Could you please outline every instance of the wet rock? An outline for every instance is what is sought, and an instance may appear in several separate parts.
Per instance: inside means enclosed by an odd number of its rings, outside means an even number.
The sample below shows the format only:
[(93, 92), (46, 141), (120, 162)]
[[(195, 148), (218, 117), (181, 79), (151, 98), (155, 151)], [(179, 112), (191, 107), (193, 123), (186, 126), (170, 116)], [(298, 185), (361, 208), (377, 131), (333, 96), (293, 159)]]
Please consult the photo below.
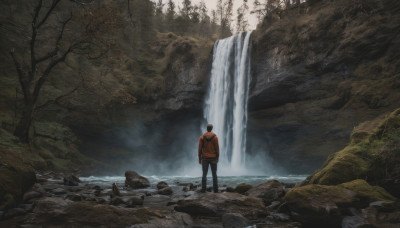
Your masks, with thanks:
[(271, 215), (270, 215), (273, 219), (274, 220), (284, 222), (289, 221), (291, 220), (289, 215), (282, 213), (271, 213)]
[(269, 204), (272, 202), (277, 200), (282, 197), (285, 193), (284, 191), (284, 187), (279, 181), (275, 180), (270, 180), (253, 188), (247, 191), (247, 195), (253, 197), (261, 198), (264, 202), (264, 203)]
[(142, 206), (144, 201), (144, 197), (136, 196), (132, 197), (130, 197), (127, 202), (127, 205), (131, 207), (140, 206)]
[(187, 191), (189, 192), (184, 192), (186, 193), (182, 196), (187, 197), (188, 197), (193, 195), (197, 193), (194, 191)]
[(247, 227), (249, 224), (250, 226), (250, 221), (246, 218), (241, 215), (242, 214), (234, 213), (227, 213), (222, 216), (222, 220), (223, 226), (225, 228), (238, 228)]
[(30, 192), (26, 192), (23, 197), (23, 202), (27, 202), (32, 199), (39, 198), (42, 196), (42, 193), (40, 193), (36, 191), (28, 191)]
[(238, 193), (243, 194), (252, 188), (253, 186), (248, 184), (242, 183), (238, 185), (237, 185), (235, 189), (233, 190)]
[(158, 192), (158, 194), (165, 195), (172, 195), (173, 193), (172, 189), (170, 188), (172, 187), (167, 187), (160, 189)]
[(226, 192), (235, 192), (235, 189), (231, 187), (226, 187)]
[(44, 194), (46, 193), (45, 189), (43, 188), (41, 184), (37, 183), (36, 183), (32, 186), (31, 190)]
[(396, 203), (394, 202), (380, 201), (370, 202), (369, 206), (372, 207), (376, 208), (378, 211), (383, 212), (391, 212), (395, 211), (395, 210), (400, 208), (400, 206), (396, 205)]
[(62, 195), (67, 193), (67, 190), (62, 188), (55, 188), (57, 189), (53, 189), (52, 192), (53, 194), (58, 195)]
[(273, 210), (277, 208), (281, 203), (280, 201), (272, 201), (274, 202), (270, 202), (272, 203), (268, 206), (267, 207), (268, 210)]
[(63, 178), (63, 181), (64, 185), (71, 186), (78, 186), (81, 181), (79, 178), (74, 175), (68, 175)]
[(112, 191), (114, 195), (121, 196), (120, 190), (119, 189), (116, 183), (113, 183), (112, 186)]
[(185, 182), (176, 182), (176, 185), (179, 186), (186, 187), (190, 190), (192, 190), (196, 188), (196, 187), (193, 183)]
[(126, 171), (125, 174), (126, 179), (125, 181), (125, 185), (134, 188), (132, 189), (145, 188), (150, 186), (150, 183), (148, 179), (140, 175), (133, 171)]
[(192, 227), (191, 226), (193, 225), (193, 221), (190, 215), (186, 213), (179, 212), (175, 212), (174, 215), (174, 217), (176, 217), (182, 220), (183, 224), (186, 226)]
[(266, 215), (266, 209), (264, 203), (260, 199), (244, 196), (240, 194), (236, 193), (230, 193), (224, 192), (226, 193), (213, 194), (215, 193), (208, 193), (196, 194), (183, 199), (178, 201), (178, 204), (175, 208), (176, 211), (184, 212), (189, 214), (193, 216), (204, 216), (217, 217), (221, 216), (226, 213), (238, 213), (249, 219), (256, 219)]
[(167, 206), (176, 205), (178, 204), (178, 199), (174, 199), (170, 201), (167, 203)]
[(65, 196), (65, 200), (66, 199), (73, 201), (82, 201), (82, 196), (79, 194), (67, 194), (69, 195)]
[(126, 202), (120, 197), (116, 197), (111, 199), (110, 204), (116, 206), (124, 204), (126, 204)]
[(47, 184), (43, 184), (42, 186), (45, 191), (51, 191), (55, 189), (60, 188), (61, 186), (57, 184), (45, 183)]
[(40, 224), (45, 224), (49, 227), (59, 227), (61, 223), (63, 227), (130, 227), (135, 224), (147, 224), (152, 218), (159, 217), (160, 214), (145, 208), (134, 209), (117, 207), (109, 205), (95, 204), (87, 202), (71, 202), (66, 205), (64, 205), (55, 210), (42, 210), (41, 215), (36, 217), (37, 222)]
[(53, 213), (57, 214), (62, 212), (62, 210), (63, 210), (69, 206), (72, 201), (61, 199), (63, 198), (53, 197), (45, 197), (45, 198), (37, 200), (35, 203), (35, 208), (34, 206), (33, 212), (38, 215), (45, 214)]
[(33, 210), (34, 206), (33, 202), (32, 204), (20, 204), (19, 207), (20, 208), (24, 209), (25, 211), (30, 212)]
[(159, 189), (159, 190), (170, 186), (166, 183), (167, 182), (161, 181), (157, 183), (157, 189)]
[(97, 197), (96, 199), (95, 197), (95, 202), (99, 204), (106, 204), (107, 203), (107, 199), (101, 197)]
[(28, 212), (25, 209), (21, 208), (13, 208), (9, 210), (4, 214), (4, 219), (9, 219), (16, 216), (24, 215)]
[(3, 198), (3, 202), (0, 203), (0, 210), (4, 210), (15, 207), (17, 203), (16, 202), (14, 197), (10, 194), (6, 194)]
[(371, 227), (375, 227), (373, 226), (366, 226), (369, 224), (365, 222), (364, 219), (358, 216), (347, 216), (343, 218), (341, 225), (342, 228), (354, 228)]

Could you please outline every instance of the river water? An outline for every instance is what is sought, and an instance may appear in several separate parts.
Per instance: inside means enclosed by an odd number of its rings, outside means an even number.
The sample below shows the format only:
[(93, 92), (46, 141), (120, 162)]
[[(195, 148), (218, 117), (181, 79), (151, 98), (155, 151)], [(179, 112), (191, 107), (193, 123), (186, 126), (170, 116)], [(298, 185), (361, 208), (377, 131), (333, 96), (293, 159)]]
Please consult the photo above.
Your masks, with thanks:
[[(274, 179), (279, 181), (283, 183), (295, 183), (302, 182), (308, 175), (273, 175), (269, 176), (218, 176), (219, 185), (222, 186), (227, 185), (225, 186), (234, 187), (239, 184), (244, 183), (249, 184), (253, 186), (263, 183), (269, 180)], [(150, 182), (153, 188), (158, 182), (163, 181), (167, 182), (169, 186), (174, 186), (180, 183), (186, 183), (201, 184), (201, 177), (187, 176), (154, 176), (145, 176)], [(124, 186), (125, 176), (90, 176), (88, 177), (79, 177), (84, 183), (93, 184), (101, 186), (110, 186), (114, 183), (117, 183), (118, 186)], [(208, 180), (208, 186), (211, 186), (211, 178), (209, 175)]]

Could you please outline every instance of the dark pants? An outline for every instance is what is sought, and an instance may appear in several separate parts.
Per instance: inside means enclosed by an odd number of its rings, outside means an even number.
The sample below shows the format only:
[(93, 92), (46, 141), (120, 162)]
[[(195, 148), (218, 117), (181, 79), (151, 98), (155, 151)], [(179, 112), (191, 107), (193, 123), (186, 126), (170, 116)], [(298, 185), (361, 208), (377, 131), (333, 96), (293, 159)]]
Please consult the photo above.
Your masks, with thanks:
[(203, 173), (202, 180), (202, 191), (206, 191), (207, 175), (208, 171), (208, 167), (211, 166), (212, 175), (213, 179), (213, 188), (214, 192), (218, 192), (218, 188), (217, 171), (217, 164), (216, 159), (203, 159), (202, 162), (202, 169)]

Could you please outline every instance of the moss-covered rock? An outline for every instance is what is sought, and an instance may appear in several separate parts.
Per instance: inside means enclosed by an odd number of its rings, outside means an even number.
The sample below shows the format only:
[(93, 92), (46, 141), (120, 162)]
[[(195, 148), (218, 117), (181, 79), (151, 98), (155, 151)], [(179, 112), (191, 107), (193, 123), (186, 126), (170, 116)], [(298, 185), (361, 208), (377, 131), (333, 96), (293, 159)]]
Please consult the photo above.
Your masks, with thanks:
[(340, 211), (344, 208), (358, 204), (359, 200), (356, 193), (350, 190), (337, 186), (313, 185), (315, 184), (294, 188), (288, 192), (286, 194), (283, 199), (291, 211), (291, 214), (294, 219), (302, 223), (307, 227), (311, 224), (313, 228), (317, 225), (332, 227), (339, 227), (342, 215)]
[(252, 188), (254, 186), (244, 183), (242, 183), (236, 186), (234, 191), (238, 193), (243, 194)]
[(314, 174), (311, 180), (311, 183), (329, 185), (334, 185), (338, 184), (352, 180), (356, 178), (364, 178), (368, 167), (367, 163), (362, 157), (355, 155), (361, 151), (361, 148), (357, 146), (353, 146), (351, 147), (347, 147), (343, 150), (336, 153), (328, 157), (327, 162), (326, 161), (322, 170)]
[[(318, 184), (335, 185), (350, 181), (357, 179), (365, 179), (370, 183), (384, 187), (387, 191), (397, 197), (400, 197), (400, 148), (397, 146), (400, 145), (400, 108), (389, 115), (374, 128), (370, 127), (370, 129), (364, 128), (361, 138), (360, 133), (354, 133), (352, 141), (346, 148), (330, 156), (324, 164), (321, 170), (312, 175), (306, 183), (313, 184)], [(373, 127), (376, 124), (372, 122), (370, 123)], [(354, 134), (358, 134), (357, 138)]]
[(350, 182), (346, 182), (337, 186), (342, 187), (357, 193), (357, 197), (363, 202), (368, 203), (376, 201), (387, 201), (389, 202), (397, 200), (383, 188), (378, 186), (372, 186), (368, 184), (365, 180), (358, 179)]
[(0, 145), (0, 210), (10, 208), (16, 205), (16, 203), (19, 203), (22, 198), (23, 194), (36, 182), (36, 176), (34, 170), (31, 166), (30, 161), (23, 156), (27, 153), (23, 153), (21, 154), (11, 150), (3, 145)]

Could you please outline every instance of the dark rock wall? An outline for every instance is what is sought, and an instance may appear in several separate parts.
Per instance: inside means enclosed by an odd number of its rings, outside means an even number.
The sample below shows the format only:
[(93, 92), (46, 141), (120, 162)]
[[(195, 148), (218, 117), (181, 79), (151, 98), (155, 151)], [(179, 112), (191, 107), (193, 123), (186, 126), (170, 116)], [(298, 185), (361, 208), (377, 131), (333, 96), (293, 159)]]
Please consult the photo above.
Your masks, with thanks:
[(252, 35), (252, 81), (249, 105), (248, 148), (255, 147), (268, 153), (279, 164), (293, 172), (311, 172), (320, 166), (327, 155), (343, 148), (348, 142), (350, 133), (354, 127), (381, 114), (390, 112), (400, 106), (399, 84), (400, 80), (399, 56), (400, 44), (400, 26), (399, 1), (368, 1), (358, 4), (352, 2), (340, 1), (322, 1), (309, 5), (304, 4), (299, 8), (268, 16)]

